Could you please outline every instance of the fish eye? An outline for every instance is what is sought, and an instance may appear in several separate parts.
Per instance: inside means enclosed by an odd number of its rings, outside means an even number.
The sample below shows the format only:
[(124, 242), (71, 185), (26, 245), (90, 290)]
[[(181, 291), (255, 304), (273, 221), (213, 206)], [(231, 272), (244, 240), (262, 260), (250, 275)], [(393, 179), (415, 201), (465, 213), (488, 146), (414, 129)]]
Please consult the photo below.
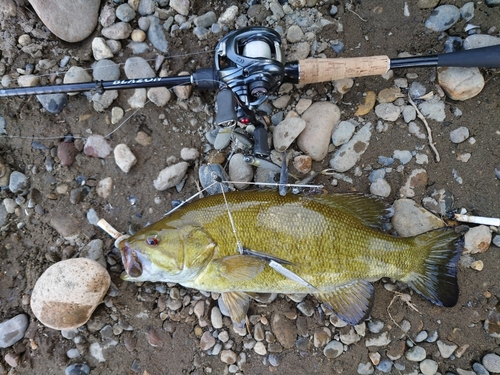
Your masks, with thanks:
[(159, 239), (155, 236), (150, 236), (146, 238), (146, 243), (151, 246), (157, 246), (159, 243)]

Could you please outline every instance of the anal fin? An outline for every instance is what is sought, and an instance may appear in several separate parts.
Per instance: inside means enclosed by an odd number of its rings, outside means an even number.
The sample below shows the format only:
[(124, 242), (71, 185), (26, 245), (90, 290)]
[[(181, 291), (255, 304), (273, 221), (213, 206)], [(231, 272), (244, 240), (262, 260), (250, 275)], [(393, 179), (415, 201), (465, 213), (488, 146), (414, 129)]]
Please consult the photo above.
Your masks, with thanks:
[(372, 284), (363, 280), (355, 281), (337, 288), (332, 291), (316, 293), (316, 296), (325, 303), (329, 304), (336, 315), (341, 319), (351, 325), (356, 325), (368, 317), (370, 313), (373, 304), (374, 290)]

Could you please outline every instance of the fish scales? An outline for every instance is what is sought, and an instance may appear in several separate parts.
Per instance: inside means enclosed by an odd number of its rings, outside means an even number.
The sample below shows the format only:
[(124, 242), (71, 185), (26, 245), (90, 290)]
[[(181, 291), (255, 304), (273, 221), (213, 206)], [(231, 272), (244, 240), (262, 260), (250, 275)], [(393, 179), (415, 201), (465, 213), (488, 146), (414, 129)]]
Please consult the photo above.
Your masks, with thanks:
[[(453, 305), (458, 297), (458, 287), (456, 281), (456, 268), (458, 249), (454, 242), (460, 236), (450, 229), (408, 238), (396, 237), (374, 228), (381, 225), (388, 210), (380, 200), (355, 194), (342, 194), (313, 197), (290, 195), (282, 196), (274, 191), (244, 191), (210, 196), (189, 204), (156, 223), (141, 230), (122, 247), (122, 255), (129, 280), (178, 282), (187, 287), (222, 293), (226, 302), (236, 308), (246, 304), (244, 293), (311, 293), (328, 302), (339, 316), (351, 324), (355, 324), (369, 312), (373, 295), (373, 288), (369, 282), (385, 276), (406, 282), (418, 292), (436, 304)], [(266, 254), (286, 261), (285, 267), (316, 288), (305, 285), (283, 275), (268, 265), (267, 261), (255, 256), (238, 254), (237, 239), (244, 248)], [(242, 309), (234, 317), (240, 320)]]

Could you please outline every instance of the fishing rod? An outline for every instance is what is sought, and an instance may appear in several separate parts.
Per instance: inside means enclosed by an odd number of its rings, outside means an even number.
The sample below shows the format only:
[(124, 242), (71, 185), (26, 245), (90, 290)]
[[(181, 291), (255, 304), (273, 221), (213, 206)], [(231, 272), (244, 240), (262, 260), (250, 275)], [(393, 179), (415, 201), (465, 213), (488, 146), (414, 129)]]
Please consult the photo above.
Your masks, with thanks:
[[(222, 127), (234, 127), (238, 121), (244, 124), (254, 124), (254, 155), (266, 157), (270, 154), (265, 126), (256, 116), (256, 110), (283, 82), (305, 84), (326, 82), (342, 79), (386, 74), (390, 69), (433, 67), (467, 67), (500, 68), (500, 45), (442, 54), (397, 58), (390, 58), (384, 55), (367, 57), (308, 59), (286, 62), (280, 35), (272, 29), (265, 27), (247, 27), (232, 32), (220, 40), (216, 47), (213, 67), (199, 69), (190, 75), (180, 76), (120, 80), (0, 89), (0, 97), (27, 95), (38, 95), (89, 91), (101, 93), (107, 90), (133, 89), (159, 87), (172, 88), (176, 86), (190, 85), (197, 89), (218, 90), (216, 124)], [(226, 132), (227, 143), (231, 133)]]

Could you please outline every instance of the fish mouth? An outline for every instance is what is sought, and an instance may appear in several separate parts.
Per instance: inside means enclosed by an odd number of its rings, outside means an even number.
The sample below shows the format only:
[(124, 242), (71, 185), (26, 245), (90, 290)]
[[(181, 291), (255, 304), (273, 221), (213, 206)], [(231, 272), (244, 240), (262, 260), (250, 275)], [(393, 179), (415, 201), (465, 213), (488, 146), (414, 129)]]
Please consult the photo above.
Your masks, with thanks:
[(137, 278), (141, 276), (143, 272), (143, 266), (137, 254), (137, 251), (132, 248), (129, 243), (125, 241), (120, 246), (122, 260), (126, 273), (132, 278)]

